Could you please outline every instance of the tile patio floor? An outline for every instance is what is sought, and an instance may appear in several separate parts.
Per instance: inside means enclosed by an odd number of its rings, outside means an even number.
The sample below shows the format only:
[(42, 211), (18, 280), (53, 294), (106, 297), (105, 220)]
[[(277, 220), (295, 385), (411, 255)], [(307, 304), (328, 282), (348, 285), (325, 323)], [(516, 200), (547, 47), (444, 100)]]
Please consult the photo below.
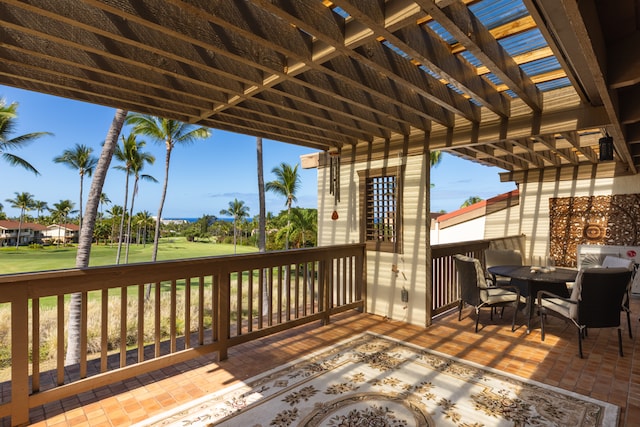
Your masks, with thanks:
[(346, 313), (335, 319), (329, 326), (321, 327), (314, 323), (230, 349), (228, 359), (217, 364), (215, 354), (63, 400), (31, 411), (31, 421), (37, 426), (124, 426), (143, 420), (223, 388), (321, 348), (343, 340), (354, 334), (366, 331), (379, 333), (487, 366), (616, 404), (621, 408), (619, 427), (640, 425), (640, 299), (634, 296), (632, 303), (634, 340), (630, 340), (626, 331), (626, 318), (623, 324), (624, 357), (618, 357), (616, 330), (591, 330), (584, 346), (585, 360), (578, 357), (576, 328), (558, 319), (550, 318), (546, 341), (541, 343), (539, 325), (534, 321), (532, 334), (526, 335), (522, 314), (517, 320), (521, 327), (511, 333), (509, 314), (490, 322), (488, 310), (481, 314), (481, 331), (473, 333), (474, 316), (471, 309), (466, 309), (462, 321), (458, 322), (456, 313), (448, 314), (436, 320), (433, 326), (425, 329), (371, 315)]

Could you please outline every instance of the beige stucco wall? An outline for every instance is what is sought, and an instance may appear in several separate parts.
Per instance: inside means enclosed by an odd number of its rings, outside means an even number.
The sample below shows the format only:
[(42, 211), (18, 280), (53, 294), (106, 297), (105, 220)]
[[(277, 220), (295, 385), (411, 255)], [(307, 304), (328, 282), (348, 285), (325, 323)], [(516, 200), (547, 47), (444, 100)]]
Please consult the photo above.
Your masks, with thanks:
[[(336, 221), (330, 220), (334, 207), (334, 197), (329, 192), (329, 168), (318, 169), (318, 244), (322, 246), (360, 242), (359, 217), (360, 216), (358, 170), (396, 167), (404, 162), (405, 166), (403, 201), (403, 254), (367, 251), (367, 312), (419, 325), (425, 325), (427, 314), (427, 283), (430, 283), (430, 272), (427, 272), (427, 248), (429, 236), (429, 209), (427, 192), (428, 156), (411, 156), (406, 158), (396, 157), (386, 160), (357, 163), (343, 163), (341, 167), (340, 180), (341, 200), (335, 207), (339, 217)], [(409, 300), (407, 304), (401, 302), (401, 291), (403, 287), (409, 291)], [(391, 271), (396, 264), (398, 272)]]
[[(640, 176), (627, 176), (612, 178), (590, 179), (559, 181), (547, 181), (540, 179), (539, 174), (530, 174), (529, 179), (525, 182), (520, 183), (520, 205), (503, 212), (508, 218), (501, 221), (495, 215), (488, 218), (486, 227), (487, 237), (494, 237), (503, 233), (506, 226), (509, 230), (509, 234), (524, 234), (526, 238), (525, 251), (527, 258), (527, 262), (535, 261), (546, 256), (549, 250), (549, 199), (557, 197), (571, 197), (622, 194), (635, 194), (640, 193)], [(519, 230), (511, 229), (520, 226)]]

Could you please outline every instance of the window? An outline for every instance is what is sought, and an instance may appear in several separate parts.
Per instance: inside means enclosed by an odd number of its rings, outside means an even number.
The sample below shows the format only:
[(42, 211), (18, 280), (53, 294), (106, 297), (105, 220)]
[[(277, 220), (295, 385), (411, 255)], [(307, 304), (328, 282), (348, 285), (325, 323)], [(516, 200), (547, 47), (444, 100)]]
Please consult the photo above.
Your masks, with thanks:
[(402, 253), (401, 238), (402, 234), (401, 219), (401, 168), (395, 168), (363, 171), (360, 172), (361, 239), (366, 243), (367, 250)]

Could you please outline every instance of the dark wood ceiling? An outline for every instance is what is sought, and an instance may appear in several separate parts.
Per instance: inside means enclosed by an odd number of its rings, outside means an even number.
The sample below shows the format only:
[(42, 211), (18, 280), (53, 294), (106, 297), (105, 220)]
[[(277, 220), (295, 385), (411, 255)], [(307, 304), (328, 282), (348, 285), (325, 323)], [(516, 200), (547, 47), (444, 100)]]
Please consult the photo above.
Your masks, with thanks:
[(204, 125), (210, 127), (326, 150), (380, 143), (390, 140), (407, 140), (510, 171), (518, 171), (598, 163), (599, 140), (605, 132), (614, 138), (616, 159), (630, 173), (638, 173), (640, 153), (640, 0), (465, 0), (83, 0), (0, 0), (0, 84)]

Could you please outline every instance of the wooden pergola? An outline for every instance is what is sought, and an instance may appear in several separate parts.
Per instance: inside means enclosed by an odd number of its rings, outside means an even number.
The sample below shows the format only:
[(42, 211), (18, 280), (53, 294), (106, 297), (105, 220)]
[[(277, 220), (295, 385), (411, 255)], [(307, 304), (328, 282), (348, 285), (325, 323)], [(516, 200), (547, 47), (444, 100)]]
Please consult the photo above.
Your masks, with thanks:
[(599, 139), (612, 136), (618, 168), (636, 174), (640, 163), (640, 4), (638, 0), (305, 0), (1, 0), (0, 9), (0, 84), (179, 120), (329, 151), (340, 149), (372, 150), (398, 140), (411, 146), (444, 151), (518, 174), (531, 169), (569, 167), (599, 163)]

